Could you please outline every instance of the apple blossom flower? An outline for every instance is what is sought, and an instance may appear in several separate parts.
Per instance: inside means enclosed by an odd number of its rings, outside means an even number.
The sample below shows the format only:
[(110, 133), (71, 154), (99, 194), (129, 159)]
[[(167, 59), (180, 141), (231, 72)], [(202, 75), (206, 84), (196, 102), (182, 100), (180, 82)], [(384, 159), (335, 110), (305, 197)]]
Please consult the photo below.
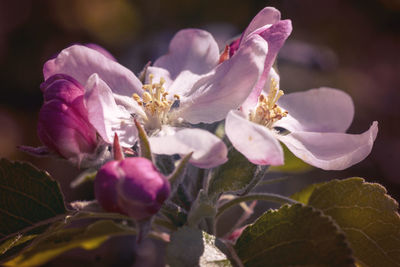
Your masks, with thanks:
[(266, 7), (256, 15), (240, 38), (234, 41), (230, 46), (230, 52), (233, 56), (246, 39), (255, 35), (260, 35), (269, 43), (269, 49), (262, 75), (251, 93), (239, 110), (231, 110), (227, 116), (225, 127), (226, 133), (235, 148), (247, 157), (252, 163), (260, 165), (282, 165), (284, 161), (283, 152), (279, 142), (283, 142), (295, 155), (311, 165), (328, 170), (337, 170), (344, 169), (364, 159), (370, 152), (377, 133), (377, 122), (373, 123), (369, 130), (359, 135), (352, 135), (344, 133), (350, 125), (354, 115), (354, 107), (351, 98), (345, 93), (335, 89), (327, 88), (314, 89), (305, 92), (283, 95), (283, 91), (279, 90), (279, 77), (272, 66), (278, 52), (291, 31), (290, 21), (280, 19), (279, 11), (270, 7)]
[(342, 91), (326, 87), (284, 95), (278, 88), (274, 78), (272, 78), (268, 94), (260, 93), (257, 105), (247, 109), (235, 110), (230, 111), (226, 119), (225, 129), (228, 137), (236, 149), (248, 158), (252, 163), (260, 165), (281, 165), (285, 162), (283, 152), (279, 141), (283, 142), (293, 154), (309, 164), (325, 170), (341, 170), (349, 167), (363, 160), (371, 151), (378, 129), (378, 123), (374, 122), (366, 132), (357, 135), (345, 133), (354, 118), (354, 106), (350, 96)]
[(94, 181), (95, 191), (95, 196), (99, 203), (106, 211), (126, 214), (136, 220), (142, 220), (147, 219), (158, 212), (165, 200), (169, 197), (170, 191), (170, 185), (168, 181), (156, 168), (151, 161), (145, 158), (137, 157), (131, 157), (119, 161), (115, 160), (106, 163), (98, 172)]
[(147, 68), (145, 85), (129, 70), (98, 52), (85, 46), (75, 45), (65, 49), (54, 59), (49, 60), (43, 68), (45, 79), (57, 73), (63, 73), (72, 76), (79, 82), (85, 84), (85, 97), (91, 123), (105, 141), (111, 143), (115, 132), (120, 138), (121, 145), (128, 147), (134, 145), (137, 140), (137, 131), (133, 122), (134, 117), (141, 122), (149, 135), (152, 151), (157, 154), (186, 154), (194, 151), (190, 163), (203, 168), (210, 168), (225, 162), (227, 153), (226, 145), (218, 138), (209, 132), (200, 129), (182, 128), (183, 123), (197, 124), (201, 122), (210, 123), (224, 119), (229, 110), (236, 108), (247, 98), (263, 71), (268, 45), (264, 39), (257, 35), (250, 36), (230, 59), (219, 64), (219, 52), (217, 44), (210, 34), (201, 30), (189, 29), (178, 32), (171, 41), (168, 53), (155, 61), (154, 65)]
[(44, 103), (39, 113), (38, 128), (38, 135), (43, 144), (52, 151), (67, 159), (74, 161), (79, 165), (84, 158), (95, 152), (98, 143), (95, 128), (90, 124), (87, 111), (84, 102), (84, 89), (77, 81), (66, 75), (58, 74), (52, 76), (41, 85), (41, 90), (43, 91)]

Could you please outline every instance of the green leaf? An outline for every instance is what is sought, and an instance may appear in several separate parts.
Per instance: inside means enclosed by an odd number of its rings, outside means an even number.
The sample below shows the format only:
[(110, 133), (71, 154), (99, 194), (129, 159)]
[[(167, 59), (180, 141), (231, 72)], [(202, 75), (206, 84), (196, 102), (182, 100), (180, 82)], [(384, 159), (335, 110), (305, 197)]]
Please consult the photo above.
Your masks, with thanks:
[(400, 217), (398, 211), (398, 203), (388, 195), (386, 189), (380, 185), (375, 183), (367, 183), (361, 178), (350, 178), (343, 180), (334, 180), (314, 187), (312, 194), (304, 202), (322, 211), (327, 215), (331, 216), (346, 234), (348, 240), (353, 250), (358, 263), (362, 266), (400, 266)]
[(349, 248), (343, 234), (335, 223), (327, 216), (311, 207), (304, 206), (300, 204), (296, 204), (291, 206), (286, 205), (277, 210), (269, 210), (256, 220), (256, 222), (245, 229), (235, 244), (235, 250), (245, 266), (354, 266), (353, 259)]
[[(210, 181), (208, 192), (209, 196), (217, 196), (221, 193), (232, 192), (239, 194), (250, 191), (263, 177), (267, 168), (266, 166), (262, 168), (262, 167), (255, 165), (250, 162), (239, 152), (232, 148), (229, 152), (228, 159), (229, 157), (229, 161), (223, 165), (219, 167), (213, 175)], [(249, 185), (251, 188), (248, 189)]]
[(59, 255), (69, 250), (76, 248), (80, 248), (88, 250), (92, 250), (97, 248), (112, 236), (125, 235), (134, 235), (136, 232), (131, 229), (108, 220), (101, 220), (103, 221), (98, 221), (86, 227), (74, 228), (67, 228), (51, 233), (41, 240), (40, 240), (27, 250), (13, 259), (3, 264), (5, 266), (17, 266), (21, 267), (28, 266), (34, 266), (41, 265), (53, 259)]
[(278, 166), (271, 166), (269, 170), (272, 172), (297, 173), (300, 173), (309, 171), (310, 170), (314, 168), (310, 165), (306, 163), (294, 155), (285, 145), (281, 143), (281, 144), (283, 148), (285, 159), (284, 165)]
[(25, 247), (30, 244), (31, 241), (36, 238), (37, 234), (27, 234), (23, 235), (17, 235), (10, 238), (4, 242), (0, 245), (0, 261), (1, 261), (16, 254), (22, 250)]
[(210, 235), (198, 229), (187, 227), (183, 227), (171, 235), (171, 241), (167, 247), (167, 263), (171, 266), (177, 267), (194, 266), (232, 266), (224, 253), (220, 249), (224, 245), (219, 241), (217, 240), (215, 236)]
[(302, 203), (307, 204), (310, 197), (316, 188), (326, 183), (320, 183), (318, 184), (314, 184), (310, 185), (298, 192), (292, 195), (291, 198)]
[(5, 159), (0, 159), (0, 238), (5, 238), (27, 227), (31, 227), (40, 222), (65, 213), (66, 211), (63, 199), (58, 183), (51, 178), (48, 173), (39, 170), (27, 163), (11, 162)]

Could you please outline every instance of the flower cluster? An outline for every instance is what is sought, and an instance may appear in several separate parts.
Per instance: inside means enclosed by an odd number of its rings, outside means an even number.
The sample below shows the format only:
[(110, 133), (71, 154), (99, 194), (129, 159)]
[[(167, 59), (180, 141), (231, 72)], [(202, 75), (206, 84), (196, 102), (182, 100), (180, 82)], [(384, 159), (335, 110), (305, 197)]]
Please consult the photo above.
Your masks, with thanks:
[[(189, 164), (201, 169), (215, 168), (228, 161), (228, 143), (255, 165), (284, 165), (284, 156), (280, 142), (284, 143), (293, 154), (309, 164), (325, 170), (339, 170), (347, 168), (361, 161), (370, 153), (378, 130), (376, 121), (366, 132), (358, 135), (345, 133), (353, 120), (354, 106), (350, 96), (342, 91), (325, 87), (285, 95), (279, 84), (279, 76), (273, 66), (279, 51), (292, 31), (291, 20), (281, 20), (279, 10), (268, 7), (258, 13), (240, 37), (230, 44), (221, 52), (212, 35), (204, 30), (190, 29), (179, 31), (171, 40), (168, 52), (142, 71), (140, 78), (116, 61), (114, 57), (102, 48), (95, 45), (73, 45), (63, 50), (56, 56), (45, 63), (43, 70), (45, 80), (41, 87), (44, 95), (44, 103), (39, 115), (38, 134), (43, 143), (50, 151), (75, 162), (80, 162), (85, 158), (96, 158), (99, 146), (109, 150), (116, 134), (123, 151), (131, 151), (132, 157), (110, 161), (110, 156), (100, 162), (109, 161), (98, 170), (95, 182), (96, 199), (106, 211), (125, 213), (136, 220), (146, 219), (157, 213), (170, 194), (170, 183), (148, 158), (137, 157), (140, 152), (136, 145), (141, 142), (140, 131), (144, 129), (153, 155), (167, 155), (173, 162), (191, 153)], [(217, 137), (208, 125), (225, 122), (225, 138)]]

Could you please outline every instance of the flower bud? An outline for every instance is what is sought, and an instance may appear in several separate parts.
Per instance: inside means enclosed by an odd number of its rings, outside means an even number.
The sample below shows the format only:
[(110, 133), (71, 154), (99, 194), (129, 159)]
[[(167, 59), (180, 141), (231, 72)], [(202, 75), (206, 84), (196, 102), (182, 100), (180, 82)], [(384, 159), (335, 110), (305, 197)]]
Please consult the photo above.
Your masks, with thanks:
[(46, 80), (41, 86), (44, 97), (44, 103), (39, 113), (38, 128), (38, 135), (40, 139), (49, 149), (65, 158), (76, 160), (79, 164), (85, 154), (89, 154), (94, 152), (97, 146), (97, 140), (96, 131), (89, 121), (84, 101), (84, 90), (78, 82), (69, 76), (57, 74)]
[(126, 214), (136, 220), (143, 220), (148, 218), (158, 212), (164, 202), (168, 197), (170, 193), (170, 186), (168, 181), (156, 168), (151, 161), (145, 158), (137, 157), (132, 157), (117, 161), (112, 161), (107, 163), (99, 170), (95, 180), (95, 196), (101, 206), (106, 210), (112, 212), (117, 212)]

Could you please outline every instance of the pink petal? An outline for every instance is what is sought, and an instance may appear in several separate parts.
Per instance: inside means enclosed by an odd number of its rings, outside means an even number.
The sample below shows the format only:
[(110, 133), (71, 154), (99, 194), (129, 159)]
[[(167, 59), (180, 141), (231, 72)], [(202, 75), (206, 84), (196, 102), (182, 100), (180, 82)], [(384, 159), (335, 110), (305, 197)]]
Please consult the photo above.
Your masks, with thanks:
[(217, 66), (214, 71), (200, 79), (193, 87), (192, 90), (181, 98), (181, 106), (178, 115), (190, 123), (198, 123), (202, 122), (209, 123), (221, 120), (225, 118), (229, 110), (238, 108), (247, 97), (256, 83), (262, 71), (268, 48), (267, 43), (260, 36), (254, 35), (248, 39), (233, 57)]
[(229, 139), (235, 148), (240, 152), (251, 162), (258, 165), (282, 165), (284, 162), (284, 157), (282, 148), (273, 132), (267, 128), (261, 125), (248, 121), (240, 111), (230, 111), (226, 119), (225, 126), (225, 131)]
[(378, 131), (378, 123), (374, 122), (368, 131), (357, 135), (353, 134), (337, 133), (302, 132), (296, 132), (283, 136), (279, 136), (279, 140), (283, 142), (297, 157), (312, 165), (325, 170), (343, 170), (361, 161), (368, 156), (371, 150)]
[[(154, 82), (158, 82), (162, 76), (166, 81), (165, 86), (171, 97), (175, 94), (181, 95), (192, 88), (192, 86), (196, 83), (200, 76), (209, 72), (217, 65), (219, 58), (219, 49), (217, 44), (211, 34), (205, 31), (197, 29), (186, 29), (178, 32), (170, 42), (168, 54), (161, 57), (154, 63), (154, 67), (148, 67), (148, 74), (152, 73), (154, 76)], [(148, 82), (148, 75), (145, 80)]]
[[(158, 83), (160, 80), (160, 78), (164, 78), (165, 82), (164, 87), (169, 94), (169, 97), (172, 99), (175, 94), (182, 95), (191, 90), (194, 84), (199, 80), (202, 75), (194, 73), (189, 70), (182, 70), (176, 78), (175, 81), (171, 76), (168, 70), (162, 68), (156, 67), (149, 67), (147, 71), (148, 74), (153, 74), (154, 76), (153, 82)], [(146, 83), (149, 83), (148, 76), (146, 78)]]
[(243, 108), (246, 110), (256, 105), (258, 101), (258, 98), (265, 84), (268, 80), (271, 68), (273, 64), (280, 49), (290, 34), (292, 30), (291, 20), (283, 20), (278, 22), (267, 28), (267, 27), (258, 30), (257, 34), (259, 34), (263, 39), (267, 41), (268, 45), (268, 53), (264, 65), (264, 69), (262, 74), (254, 89), (251, 93), (247, 99), (243, 104)]
[(157, 136), (149, 137), (151, 148), (153, 153), (170, 155), (177, 154), (184, 156), (192, 152), (194, 152), (190, 160), (192, 164), (200, 168), (212, 168), (227, 162), (227, 149), (223, 141), (214, 135), (207, 131), (199, 129), (186, 128), (182, 129), (170, 128), (164, 130)]
[(321, 88), (317, 89), (312, 89), (307, 91), (288, 94), (281, 97), (278, 102), (278, 105), (288, 111), (288, 116), (277, 122), (274, 126), (282, 127), (290, 131), (317, 132), (345, 132), (352, 122), (354, 115), (354, 106), (351, 97), (346, 93), (340, 90), (329, 88)]
[(253, 19), (248, 26), (244, 32), (242, 36), (243, 36), (242, 39), (246, 39), (249, 34), (258, 29), (264, 26), (269, 24), (273, 24), (279, 21), (281, 17), (281, 16), (280, 12), (276, 9), (272, 7), (266, 7), (258, 13)]
[(148, 83), (148, 78), (151, 73), (154, 76), (153, 81), (153, 82), (158, 83), (160, 80), (160, 78), (164, 78), (165, 82), (164, 86), (170, 94), (169, 88), (170, 90), (170, 86), (173, 82), (173, 80), (170, 76), (170, 75), (169, 71), (163, 68), (151, 66), (149, 66), (146, 71), (146, 83)]
[(126, 147), (132, 146), (136, 142), (137, 136), (137, 130), (134, 124), (133, 125), (131, 114), (121, 106), (117, 106), (116, 104), (111, 90), (103, 80), (102, 81), (96, 73), (89, 77), (89, 78), (85, 87), (86, 88), (86, 92), (85, 96), (89, 119), (90, 123), (94, 126), (102, 138), (107, 142), (112, 144), (115, 133), (119, 136), (120, 144)]
[(219, 57), (219, 49), (217, 44), (211, 34), (205, 31), (197, 29), (185, 29), (187, 30), (182, 30), (175, 34), (169, 45), (169, 52), (155, 61), (154, 66), (168, 70), (170, 74), (171, 79), (175, 80), (182, 71), (186, 70), (198, 75), (201, 74), (207, 73), (217, 65)]
[(43, 68), (43, 72), (45, 80), (55, 74), (65, 74), (70, 76), (77, 80), (80, 84), (85, 84), (87, 80), (92, 74), (97, 73), (100, 78), (110, 87), (115, 94), (130, 96), (134, 93), (142, 94), (142, 84), (132, 72), (118, 63), (108, 58), (101, 53), (93, 49), (80, 45), (74, 45), (65, 49), (58, 54), (56, 58), (47, 61)]
[[(280, 78), (279, 76), (273, 67), (271, 67), (268, 77), (268, 78), (262, 91), (263, 91), (265, 95), (268, 95), (268, 91), (269, 92), (272, 79), (277, 83), (277, 87), (279, 88)], [(249, 114), (251, 110), (253, 110), (255, 107), (257, 103), (249, 102), (247, 102), (247, 104), (242, 105), (241, 110), (242, 110), (244, 114)]]
[(112, 60), (117, 62), (117, 61), (113, 55), (108, 51), (104, 48), (96, 44), (92, 43), (87, 43), (85, 44), (83, 45), (87, 47), (88, 47), (97, 51), (104, 55), (106, 57)]

